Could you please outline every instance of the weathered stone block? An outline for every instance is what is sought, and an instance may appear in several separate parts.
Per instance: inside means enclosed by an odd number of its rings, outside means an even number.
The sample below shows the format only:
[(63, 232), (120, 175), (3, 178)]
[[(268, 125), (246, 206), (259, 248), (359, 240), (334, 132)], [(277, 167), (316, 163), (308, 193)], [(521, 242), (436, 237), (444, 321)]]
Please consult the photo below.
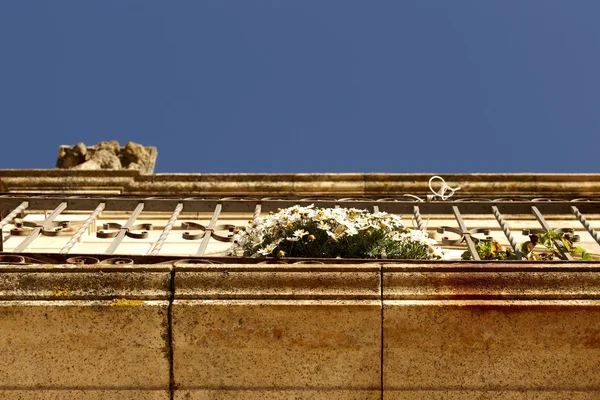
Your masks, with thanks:
[(599, 398), (600, 391), (600, 300), (384, 300), (384, 338), (383, 369), (385, 397), (393, 399), (516, 398), (529, 399), (570, 398)]
[(242, 399), (327, 398), (379, 398), (381, 394), (381, 311), (379, 269), (377, 265), (353, 266), (289, 265), (176, 266), (176, 289), (173, 310), (173, 335), (174, 373), (177, 387), (176, 398), (207, 399), (236, 398)]
[(380, 391), (381, 323), (380, 301), (356, 301), (310, 300), (296, 301), (268, 300), (184, 300), (175, 302), (173, 309), (173, 331), (174, 371), (178, 388), (190, 390), (224, 389), (235, 390), (263, 390), (292, 389), (301, 391), (307, 389), (311, 392), (317, 389), (327, 392), (342, 390)]
[(13, 399), (148, 399), (169, 399), (170, 357), (168, 319), (168, 311), (170, 292), (170, 266), (135, 266), (129, 267), (105, 265), (82, 266), (72, 265), (7, 265), (0, 268), (0, 355), (0, 398)]
[(4, 390), (26, 390), (89, 389), (93, 390), (124, 389), (169, 390), (168, 332), (167, 317), (168, 302), (128, 300), (108, 301), (76, 301), (0, 301), (0, 354), (0, 394)]

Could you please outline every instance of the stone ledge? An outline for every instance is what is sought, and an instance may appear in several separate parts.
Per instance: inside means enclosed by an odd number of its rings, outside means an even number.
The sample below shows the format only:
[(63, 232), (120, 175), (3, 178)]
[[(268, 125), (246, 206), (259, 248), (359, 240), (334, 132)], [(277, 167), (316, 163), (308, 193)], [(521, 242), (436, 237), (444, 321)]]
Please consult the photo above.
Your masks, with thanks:
[[(102, 171), (40, 170), (0, 170), (0, 192), (15, 192), (78, 193), (87, 189), (96, 192), (117, 190), (122, 194), (230, 196), (305, 196), (368, 196), (375, 197), (403, 195), (407, 193), (422, 196), (431, 193), (427, 184), (432, 174), (226, 174), (165, 174), (143, 175), (136, 171), (124, 170)], [(507, 197), (522, 196), (555, 196), (576, 197), (595, 196), (600, 194), (600, 174), (443, 174), (444, 179), (451, 186), (461, 186), (460, 197), (471, 196)]]
[(310, 264), (312, 265), (212, 265), (201, 266), (181, 265), (175, 266), (175, 299), (380, 299), (380, 267), (371, 265), (345, 265), (339, 266)]
[(446, 267), (439, 265), (383, 265), (383, 300), (408, 299), (430, 300), (443, 299), (575, 299), (600, 299), (600, 265), (591, 263), (568, 265), (539, 264), (535, 266), (528, 265), (488, 263), (479, 265), (455, 264)]
[(126, 268), (105, 266), (101, 267), (94, 266), (86, 267), (69, 265), (63, 266), (49, 266), (45, 268), (37, 266), (27, 267), (22, 265), (11, 267), (3, 266), (0, 270), (0, 300), (91, 300), (114, 299), (149, 300), (166, 300), (170, 298), (171, 290), (170, 267), (144, 266), (138, 266)]

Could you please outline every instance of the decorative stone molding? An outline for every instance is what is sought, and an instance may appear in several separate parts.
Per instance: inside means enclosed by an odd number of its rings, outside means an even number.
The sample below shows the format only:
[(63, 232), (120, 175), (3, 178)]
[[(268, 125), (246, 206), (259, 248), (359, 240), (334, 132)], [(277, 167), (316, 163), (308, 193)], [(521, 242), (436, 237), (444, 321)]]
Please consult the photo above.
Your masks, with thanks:
[(150, 265), (152, 266), (136, 265), (127, 267), (95, 264), (90, 266), (60, 265), (17, 265), (9, 266), (0, 264), (0, 300), (112, 300), (116, 299), (139, 300), (168, 300), (171, 292), (170, 275), (171, 266)]
[[(52, 193), (99, 193), (195, 196), (235, 196), (262, 197), (295, 196), (301, 197), (322, 196), (349, 197), (358, 196), (378, 198), (408, 194), (423, 196), (431, 193), (427, 184), (431, 174), (163, 174), (145, 175), (139, 170), (54, 170), (0, 170), (0, 192)], [(488, 197), (493, 198), (527, 196), (543, 197), (548, 196), (562, 196), (567, 198), (596, 196), (600, 195), (600, 174), (444, 174), (444, 178), (449, 185), (462, 187), (455, 197)]]
[(268, 265), (203, 265), (183, 264), (175, 267), (175, 299), (333, 299), (376, 300), (380, 299), (380, 264), (348, 265), (320, 265), (316, 264)]
[(153, 172), (157, 156), (157, 148), (150, 146), (146, 147), (133, 142), (129, 142), (124, 146), (120, 146), (117, 141), (110, 142), (101, 142), (93, 146), (85, 146), (82, 142), (72, 146), (64, 145), (60, 146), (56, 167), (60, 169), (85, 170), (99, 170), (103, 169), (116, 170), (124, 169), (131, 170), (139, 170), (143, 174), (150, 174)]
[(521, 265), (514, 263), (504, 263), (492, 262), (479, 264), (467, 264), (453, 263), (442, 266), (434, 264), (383, 264), (383, 300), (457, 300), (461, 299), (510, 300), (546, 300), (600, 299), (600, 265), (596, 263), (544, 264)]

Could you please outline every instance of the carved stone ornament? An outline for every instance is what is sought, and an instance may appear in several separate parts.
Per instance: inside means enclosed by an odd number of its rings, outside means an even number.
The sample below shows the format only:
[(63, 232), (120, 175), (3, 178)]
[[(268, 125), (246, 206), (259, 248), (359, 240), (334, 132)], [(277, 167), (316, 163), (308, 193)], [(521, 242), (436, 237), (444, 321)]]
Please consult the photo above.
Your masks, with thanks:
[(60, 145), (56, 168), (78, 170), (120, 169), (139, 170), (144, 174), (149, 174), (153, 173), (157, 155), (156, 147), (148, 146), (147, 147), (133, 142), (128, 142), (125, 146), (121, 146), (117, 141), (112, 141), (108, 142), (100, 142), (93, 146), (85, 146), (82, 142), (72, 146)]

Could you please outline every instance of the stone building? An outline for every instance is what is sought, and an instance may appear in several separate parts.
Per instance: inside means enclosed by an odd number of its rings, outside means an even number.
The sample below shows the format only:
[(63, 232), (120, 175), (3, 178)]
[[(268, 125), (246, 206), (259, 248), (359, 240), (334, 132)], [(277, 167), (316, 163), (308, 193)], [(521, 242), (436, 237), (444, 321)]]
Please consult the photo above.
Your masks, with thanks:
[[(600, 175), (487, 174), (443, 175), (450, 189), (460, 187), (451, 197), (440, 189), (442, 182), (421, 174), (153, 174), (156, 148), (110, 145), (61, 147), (56, 170), (0, 170), (2, 246), (0, 250), (0, 377), (0, 399), (534, 399), (600, 399), (600, 286), (599, 263)], [(383, 259), (267, 259), (225, 256), (234, 229), (265, 213), (297, 204), (324, 207), (352, 207), (399, 214), (409, 227), (424, 229), (448, 251), (450, 260), (414, 261)], [(566, 236), (586, 253), (586, 260), (558, 240), (553, 260), (477, 260), (476, 243), (494, 241), (520, 252), (522, 242), (550, 231)], [(476, 260), (462, 261), (461, 254), (470, 250)]]

